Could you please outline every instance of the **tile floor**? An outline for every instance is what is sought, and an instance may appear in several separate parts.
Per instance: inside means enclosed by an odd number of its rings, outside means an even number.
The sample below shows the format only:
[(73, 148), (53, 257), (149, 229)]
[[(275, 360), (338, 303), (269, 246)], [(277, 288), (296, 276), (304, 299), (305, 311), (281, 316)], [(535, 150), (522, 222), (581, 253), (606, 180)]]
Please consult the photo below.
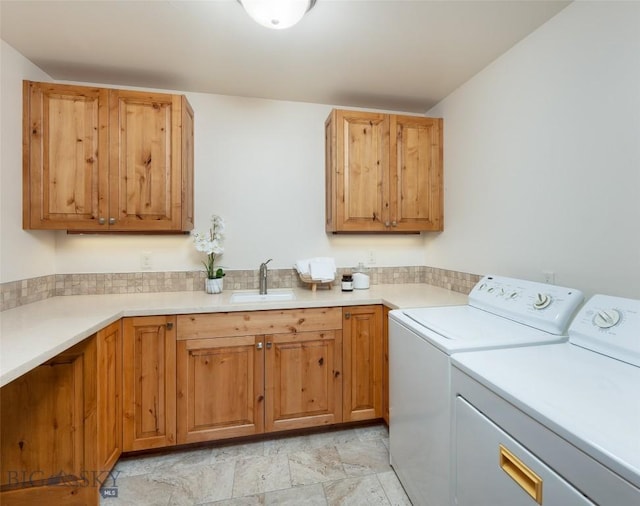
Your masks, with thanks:
[(387, 427), (381, 424), (256, 442), (201, 448), (162, 455), (120, 459), (115, 468), (118, 498), (102, 498), (101, 506), (134, 505), (206, 505), (229, 506), (270, 505), (411, 505), (389, 463)]

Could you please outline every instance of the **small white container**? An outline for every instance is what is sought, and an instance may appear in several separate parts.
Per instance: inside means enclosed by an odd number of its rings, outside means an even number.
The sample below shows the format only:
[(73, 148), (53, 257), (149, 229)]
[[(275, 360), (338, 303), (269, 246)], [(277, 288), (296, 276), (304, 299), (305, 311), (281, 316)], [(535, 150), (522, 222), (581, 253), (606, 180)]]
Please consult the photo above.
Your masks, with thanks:
[(360, 272), (354, 272), (353, 275), (353, 289), (369, 289), (370, 285), (370, 280), (368, 275)]

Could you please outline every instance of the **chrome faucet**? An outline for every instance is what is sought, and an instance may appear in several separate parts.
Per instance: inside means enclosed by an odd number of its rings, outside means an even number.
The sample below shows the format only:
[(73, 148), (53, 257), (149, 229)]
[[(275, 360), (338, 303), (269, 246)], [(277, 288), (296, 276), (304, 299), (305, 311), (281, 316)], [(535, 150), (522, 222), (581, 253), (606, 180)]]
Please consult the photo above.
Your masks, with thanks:
[(270, 259), (260, 264), (259, 273), (259, 294), (262, 295), (267, 294), (267, 279), (268, 271), (267, 264), (273, 260)]

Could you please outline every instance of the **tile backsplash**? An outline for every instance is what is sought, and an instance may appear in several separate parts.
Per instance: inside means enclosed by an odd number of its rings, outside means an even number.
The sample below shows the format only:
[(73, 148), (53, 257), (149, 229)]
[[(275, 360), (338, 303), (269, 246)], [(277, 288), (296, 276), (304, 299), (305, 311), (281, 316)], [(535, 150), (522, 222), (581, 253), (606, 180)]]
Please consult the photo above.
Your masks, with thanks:
[[(179, 272), (155, 272), (80, 274), (57, 274), (4, 283), (0, 284), (0, 311), (6, 310), (55, 296), (161, 292), (174, 291), (192, 291), (203, 290), (205, 276), (203, 271), (181, 271)], [(378, 267), (366, 269), (372, 285), (383, 284), (425, 283), (467, 294), (482, 276), (479, 275), (424, 266), (410, 266), (408, 267)], [(227, 272), (224, 283), (225, 290), (258, 289), (258, 270), (233, 270)], [(304, 285), (294, 269), (269, 269), (269, 288), (287, 288)], [(351, 269), (339, 268), (334, 284), (338, 284), (343, 273), (351, 272)]]
[(55, 274), (39, 277), (4, 283), (0, 284), (0, 311), (2, 311), (55, 296)]

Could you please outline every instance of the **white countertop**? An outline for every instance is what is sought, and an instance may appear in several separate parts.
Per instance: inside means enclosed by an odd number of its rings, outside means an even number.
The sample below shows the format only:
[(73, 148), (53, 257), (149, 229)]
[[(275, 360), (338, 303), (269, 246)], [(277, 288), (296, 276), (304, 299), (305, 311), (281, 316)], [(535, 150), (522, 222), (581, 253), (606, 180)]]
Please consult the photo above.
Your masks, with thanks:
[(315, 292), (304, 288), (294, 288), (295, 300), (277, 302), (229, 303), (233, 291), (229, 290), (213, 295), (197, 291), (104, 295), (64, 296), (52, 298), (5, 311), (0, 314), (0, 387), (5, 385), (122, 317), (239, 311), (376, 304), (383, 304), (392, 309), (401, 308), (467, 304), (467, 295), (426, 284), (385, 284), (372, 285), (370, 289), (343, 293), (337, 286), (330, 289), (319, 289)]

